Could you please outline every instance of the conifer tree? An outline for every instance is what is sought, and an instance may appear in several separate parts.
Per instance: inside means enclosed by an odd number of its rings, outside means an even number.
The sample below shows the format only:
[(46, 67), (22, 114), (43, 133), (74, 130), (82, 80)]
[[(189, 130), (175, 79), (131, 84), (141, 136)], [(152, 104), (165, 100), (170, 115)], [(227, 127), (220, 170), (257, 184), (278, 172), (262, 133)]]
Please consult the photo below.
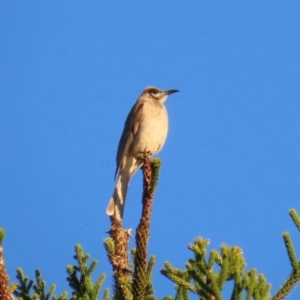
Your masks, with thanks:
[[(102, 285), (106, 277), (103, 273), (94, 283), (91, 276), (98, 263), (95, 259), (89, 264), (90, 254), (84, 254), (81, 244), (75, 245), (75, 265), (68, 265), (66, 269), (68, 275), (67, 280), (72, 290), (71, 296), (66, 291), (58, 296), (54, 294), (57, 285), (53, 284), (47, 289), (40, 270), (36, 270), (35, 279), (29, 279), (21, 268), (17, 269), (17, 283), (9, 284), (9, 279), (5, 269), (2, 244), (5, 233), (3, 229), (0, 229), (0, 300), (12, 300), (16, 299), (31, 300), (94, 300), (99, 299), (128, 300), (157, 299), (154, 294), (154, 289), (152, 281), (152, 273), (155, 263), (155, 256), (148, 257), (147, 249), (149, 238), (153, 198), (157, 184), (161, 162), (158, 158), (151, 161), (149, 154), (144, 153), (143, 180), (142, 212), (140, 221), (137, 227), (135, 237), (136, 247), (132, 249), (130, 258), (128, 248), (129, 240), (132, 236), (131, 230), (123, 229), (121, 221), (111, 216), (111, 228), (109, 232), (109, 237), (104, 240), (104, 244), (108, 258), (113, 270), (113, 286), (111, 290), (107, 289), (102, 292)], [(174, 297), (164, 297), (163, 300), (188, 300), (191, 293), (198, 295), (200, 300), (225, 300), (223, 293), (224, 287), (229, 281), (233, 282), (232, 294), (228, 300), (276, 300), (285, 299), (300, 280), (300, 262), (297, 258), (289, 232), (284, 232), (283, 237), (292, 269), (291, 273), (273, 296), (269, 293), (271, 285), (262, 274), (258, 274), (255, 268), (246, 271), (246, 264), (242, 249), (236, 246), (230, 247), (224, 243), (219, 250), (206, 251), (210, 240), (199, 237), (193, 243), (188, 246), (194, 256), (187, 261), (185, 270), (173, 267), (168, 261), (160, 273), (175, 283)], [(300, 230), (300, 218), (295, 209), (291, 209), (289, 213), (298, 230)]]

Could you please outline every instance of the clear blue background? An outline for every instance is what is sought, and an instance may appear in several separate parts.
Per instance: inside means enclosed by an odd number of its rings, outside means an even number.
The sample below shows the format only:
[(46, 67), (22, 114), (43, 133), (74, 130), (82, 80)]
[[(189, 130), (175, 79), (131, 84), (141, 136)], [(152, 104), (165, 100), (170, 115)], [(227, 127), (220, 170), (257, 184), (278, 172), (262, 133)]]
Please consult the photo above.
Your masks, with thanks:
[[(15, 277), (15, 269), (20, 265), (31, 278), (39, 267), (48, 284), (57, 283), (57, 294), (67, 289), (65, 266), (73, 263), (74, 243), (81, 243), (85, 251), (100, 261), (94, 276), (107, 272), (105, 287), (110, 287), (112, 270), (103, 247), (103, 242), (110, 225), (105, 209), (114, 187), (115, 156), (119, 139), (127, 113), (145, 86), (152, 85), (165, 89), (176, 88), (182, 91), (170, 97), (166, 103), (169, 112), (170, 126), (166, 144), (159, 156), (163, 161), (158, 189), (155, 197), (149, 253), (156, 255), (157, 261), (154, 276), (156, 296), (174, 295), (173, 284), (158, 273), (167, 259), (176, 267), (184, 267), (191, 253), (186, 247), (198, 236), (211, 239), (211, 249), (217, 249), (223, 243), (242, 247), (249, 269), (254, 267), (265, 275), (274, 293), (292, 271), (282, 239), (283, 231), (290, 232), (300, 258), (300, 235), (288, 215), (288, 209), (295, 207), (300, 214), (300, 120), (300, 34), (300, 1), (166, 1), (33, 1), (1, 1), (0, 6), (0, 164), (1, 227), (6, 228), (5, 251), (6, 266), (12, 282)], [(124, 227), (135, 229), (140, 216), (141, 172), (132, 179), (126, 205)], [(300, 287), (288, 299), (300, 299)]]

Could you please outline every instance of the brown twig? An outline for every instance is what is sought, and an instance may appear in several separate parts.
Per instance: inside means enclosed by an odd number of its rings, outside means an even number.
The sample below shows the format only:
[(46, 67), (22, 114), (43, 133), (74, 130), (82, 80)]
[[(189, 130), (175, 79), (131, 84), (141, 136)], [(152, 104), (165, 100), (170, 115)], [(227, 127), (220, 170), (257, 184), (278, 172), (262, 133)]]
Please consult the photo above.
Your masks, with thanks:
[(3, 300), (11, 300), (11, 295), (9, 290), (8, 281), (9, 283), (9, 278), (6, 273), (4, 261), (3, 256), (3, 249), (4, 248), (0, 247), (0, 299)]
[(114, 299), (123, 300), (131, 299), (138, 300), (144, 300), (149, 288), (148, 284), (147, 257), (147, 249), (149, 237), (149, 232), (153, 197), (158, 177), (160, 163), (159, 159), (150, 160), (151, 154), (145, 151), (143, 165), (143, 187), (142, 210), (142, 216), (136, 232), (136, 250), (133, 255), (134, 261), (134, 272), (132, 276), (129, 266), (128, 257), (128, 246), (130, 235), (131, 237), (130, 230), (124, 230), (122, 227), (122, 222), (114, 216), (110, 217), (111, 223), (111, 228), (109, 232), (110, 237), (104, 241), (110, 263), (112, 264), (114, 275)]
[(114, 286), (116, 299), (130, 299), (129, 294), (132, 294), (128, 291), (131, 275), (130, 277), (130, 272), (128, 258), (128, 247), (129, 239), (131, 235), (130, 230), (125, 230), (122, 228), (122, 224), (120, 220), (119, 220), (114, 216), (110, 217), (111, 223), (111, 228), (108, 232), (111, 238), (114, 243), (114, 248), (115, 250), (113, 255), (109, 255), (109, 259), (111, 263), (113, 268), (115, 284)]
[(136, 232), (136, 249), (134, 270), (133, 281), (133, 296), (135, 300), (145, 299), (145, 295), (147, 286), (147, 247), (149, 238), (149, 234), (150, 222), (152, 210), (152, 202), (154, 194), (154, 189), (152, 183), (152, 169), (150, 157), (150, 154), (145, 152), (144, 154), (143, 175), (144, 176), (143, 183), (142, 213), (142, 216)]

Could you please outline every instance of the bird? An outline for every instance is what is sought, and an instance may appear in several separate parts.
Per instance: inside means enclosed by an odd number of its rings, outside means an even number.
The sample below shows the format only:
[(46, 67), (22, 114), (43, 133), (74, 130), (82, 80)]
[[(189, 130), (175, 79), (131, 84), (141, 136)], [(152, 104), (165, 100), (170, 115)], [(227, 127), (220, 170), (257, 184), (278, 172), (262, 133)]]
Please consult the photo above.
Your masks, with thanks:
[(115, 215), (118, 220), (123, 220), (124, 207), (128, 188), (131, 177), (139, 170), (143, 163), (144, 152), (147, 151), (151, 156), (159, 152), (162, 148), (166, 139), (168, 131), (168, 115), (167, 110), (164, 104), (168, 96), (179, 91), (175, 89), (164, 90), (151, 86), (145, 88), (136, 102), (131, 109), (126, 119), (121, 137), (119, 141), (116, 159), (116, 163), (115, 180), (117, 178), (113, 194), (110, 200), (106, 210), (107, 215), (111, 216)]

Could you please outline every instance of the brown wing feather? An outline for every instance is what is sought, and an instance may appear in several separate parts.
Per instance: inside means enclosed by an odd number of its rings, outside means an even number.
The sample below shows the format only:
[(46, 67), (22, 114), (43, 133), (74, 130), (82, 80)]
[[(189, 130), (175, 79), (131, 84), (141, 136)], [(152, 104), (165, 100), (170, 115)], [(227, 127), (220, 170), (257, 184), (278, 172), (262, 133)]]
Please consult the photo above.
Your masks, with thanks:
[(116, 165), (117, 165), (115, 174), (115, 178), (120, 169), (122, 169), (122, 165), (124, 158), (125, 154), (126, 155), (139, 128), (140, 122), (143, 116), (143, 108), (144, 102), (141, 98), (141, 100), (137, 101), (135, 105), (132, 108), (127, 117), (125, 122), (123, 131), (119, 142), (116, 160)]

